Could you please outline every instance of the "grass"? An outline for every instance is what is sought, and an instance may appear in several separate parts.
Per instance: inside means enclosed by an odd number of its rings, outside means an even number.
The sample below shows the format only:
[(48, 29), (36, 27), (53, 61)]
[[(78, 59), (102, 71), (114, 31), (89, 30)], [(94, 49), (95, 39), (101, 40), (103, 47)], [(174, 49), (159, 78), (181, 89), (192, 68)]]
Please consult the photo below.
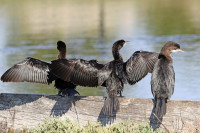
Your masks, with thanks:
[[(66, 120), (62, 120), (59, 118), (46, 118), (43, 123), (40, 124), (33, 128), (25, 128), (19, 131), (22, 133), (160, 133), (165, 132), (160, 129), (156, 131), (153, 131), (153, 130), (147, 122), (143, 122), (139, 123), (131, 120), (129, 120), (110, 126), (103, 126), (99, 123), (89, 122), (85, 125), (84, 126), (73, 122), (68, 119)], [(10, 129), (10, 133), (14, 133), (16, 131), (12, 130), (12, 132)]]
[[(161, 133), (168, 132), (163, 129), (159, 129), (155, 131), (151, 128), (148, 122), (141, 122), (139, 123), (135, 121), (131, 120), (129, 120), (115, 124), (111, 126), (110, 125), (104, 126), (101, 125), (101, 123), (95, 122), (89, 122), (85, 125), (84, 126), (78, 123), (70, 121), (69, 119), (63, 120), (62, 120), (58, 117), (56, 118), (47, 118), (41, 123), (36, 126), (37, 127), (31, 128), (15, 129), (9, 128), (8, 132), (11, 133)], [(192, 125), (187, 125), (188, 131), (188, 132), (195, 133), (200, 133), (200, 120), (198, 119), (197, 119), (193, 122), (196, 124)]]

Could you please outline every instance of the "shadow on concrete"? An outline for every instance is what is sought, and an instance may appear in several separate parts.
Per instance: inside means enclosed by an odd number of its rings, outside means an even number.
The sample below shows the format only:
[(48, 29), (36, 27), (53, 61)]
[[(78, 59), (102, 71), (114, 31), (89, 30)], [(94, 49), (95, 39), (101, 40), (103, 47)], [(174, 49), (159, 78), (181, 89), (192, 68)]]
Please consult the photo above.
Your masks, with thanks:
[[(72, 106), (76, 107), (76, 101), (82, 100), (80, 99), (87, 97), (85, 96), (73, 96), (67, 97), (67, 96), (65, 97), (58, 97), (52, 98), (51, 96), (51, 99), (56, 101), (55, 105), (54, 106), (51, 111), (51, 116), (61, 116), (67, 112), (72, 108)], [(77, 112), (76, 113), (77, 115)]]
[(73, 96), (67, 97), (69, 96), (63, 97), (56, 95), (48, 95), (30, 94), (19, 94), (5, 93), (1, 93), (0, 96), (0, 110), (4, 110), (9, 109), (13, 107), (22, 105), (36, 101), (40, 98), (43, 97), (45, 97), (49, 99), (55, 100), (56, 102), (55, 104), (51, 110), (51, 116), (62, 116), (62, 114), (66, 113), (70, 108), (71, 110), (72, 105), (76, 106), (76, 101), (80, 100), (80, 99), (85, 97), (83, 96)]
[(33, 102), (34, 101), (35, 101), (45, 95), (31, 94), (21, 94), (5, 93), (1, 93), (0, 96), (0, 110), (4, 110), (9, 109), (15, 106), (18, 106)]

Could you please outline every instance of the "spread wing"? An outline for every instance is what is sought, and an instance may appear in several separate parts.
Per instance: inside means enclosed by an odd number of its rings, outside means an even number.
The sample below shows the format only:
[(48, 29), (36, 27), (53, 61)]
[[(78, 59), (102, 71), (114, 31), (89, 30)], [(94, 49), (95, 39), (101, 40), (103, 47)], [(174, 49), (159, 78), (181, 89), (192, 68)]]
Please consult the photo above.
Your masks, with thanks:
[(149, 73), (152, 73), (154, 66), (154, 65), (158, 59), (158, 53), (143, 51), (136, 51), (124, 64), (128, 83), (132, 85), (139, 81), (143, 78)]
[(102, 84), (108, 77), (110, 75), (111, 71), (107, 65), (99, 64), (98, 64), (96, 60), (92, 60), (88, 61), (81, 59), (69, 59), (71, 60), (65, 59), (61, 59), (57, 60), (54, 60), (50, 66), (51, 72), (59, 78), (60, 78), (65, 81), (71, 82), (74, 84), (78, 85), (91, 87), (95, 87)]
[(16, 64), (9, 69), (2, 75), (1, 80), (4, 82), (30, 82), (37, 83), (48, 84), (52, 82), (54, 80), (55, 76), (49, 72), (49, 63), (44, 62), (37, 59), (32, 58), (28, 57), (23, 61)]

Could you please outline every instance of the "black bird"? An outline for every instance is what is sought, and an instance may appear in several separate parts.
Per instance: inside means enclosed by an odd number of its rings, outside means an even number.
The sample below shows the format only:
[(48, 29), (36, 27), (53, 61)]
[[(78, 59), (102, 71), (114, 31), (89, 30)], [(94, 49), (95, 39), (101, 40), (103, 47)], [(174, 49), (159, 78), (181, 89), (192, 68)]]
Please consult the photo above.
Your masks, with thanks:
[(152, 73), (151, 82), (151, 90), (154, 97), (155, 103), (154, 108), (155, 106), (155, 114), (160, 118), (162, 118), (166, 113), (167, 104), (167, 100), (171, 97), (174, 91), (175, 77), (175, 75), (173, 67), (173, 60), (170, 54), (173, 52), (182, 52), (184, 51), (180, 49), (180, 45), (174, 42), (170, 41), (163, 46), (160, 53), (158, 57), (158, 60), (155, 65)]
[(87, 61), (82, 59), (64, 59), (52, 61), (51, 68), (51, 72), (63, 80), (77, 85), (84, 86), (94, 87), (101, 86), (105, 86), (107, 90), (108, 96), (104, 104), (103, 113), (110, 116), (113, 112), (117, 112), (119, 108), (119, 102), (116, 94), (120, 94), (123, 90), (124, 83), (128, 83), (132, 85), (140, 80), (148, 74), (148, 72), (152, 72), (154, 65), (158, 58), (158, 54), (150, 52), (142, 51), (137, 51), (125, 62), (123, 62), (123, 59), (119, 52), (119, 51), (127, 42), (123, 40), (118, 40), (113, 44), (112, 51), (114, 60), (106, 64), (100, 64), (95, 60), (91, 61)]
[(118, 110), (119, 104), (119, 102), (116, 97), (117, 95), (117, 90), (121, 90), (123, 86), (123, 84), (116, 74), (117, 69), (116, 67), (118, 62), (122, 64), (122, 68), (123, 70), (123, 62), (120, 62), (122, 58), (118, 55), (119, 53), (119, 49), (121, 49), (126, 42), (124, 40), (120, 40), (120, 41), (115, 42), (113, 46), (113, 52), (114, 60), (106, 64), (100, 64), (95, 60), (89, 61), (81, 59), (64, 59), (52, 61), (51, 68), (51, 72), (57, 76), (58, 77), (65, 81), (72, 82), (72, 83), (77, 85), (90, 87), (105, 86), (107, 89), (108, 93), (108, 97), (105, 102), (104, 109), (104, 114), (108, 115), (112, 114), (112, 111), (114, 111)]
[[(29, 82), (33, 83), (50, 84), (55, 80), (55, 85), (53, 86), (59, 90), (58, 95), (65, 96), (65, 95), (70, 96), (72, 96), (76, 94), (80, 94), (75, 90), (77, 86), (69, 82), (67, 82), (58, 78), (53, 74), (50, 72), (49, 68), (50, 64), (34, 58), (28, 57), (25, 60), (16, 64), (9, 69), (2, 75), (1, 80), (4, 82)], [(62, 41), (58, 41), (57, 44), (57, 48), (59, 51), (58, 59), (65, 59), (66, 53), (66, 45)]]

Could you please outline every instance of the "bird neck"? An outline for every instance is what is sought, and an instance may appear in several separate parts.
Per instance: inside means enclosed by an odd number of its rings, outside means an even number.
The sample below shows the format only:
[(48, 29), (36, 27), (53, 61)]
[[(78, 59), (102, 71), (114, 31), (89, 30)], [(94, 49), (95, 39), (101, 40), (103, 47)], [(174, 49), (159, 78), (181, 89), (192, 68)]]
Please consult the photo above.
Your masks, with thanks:
[(112, 50), (113, 56), (115, 61), (123, 61), (123, 59), (120, 53), (119, 54), (119, 50), (122, 48), (115, 47), (114, 46)]
[(66, 49), (61, 49), (63, 50), (59, 50), (58, 60), (59, 59), (65, 59), (66, 57)]
[(159, 58), (164, 58), (168, 60), (169, 62), (173, 62), (173, 60), (170, 54), (171, 53), (161, 51), (161, 53), (160, 53), (158, 58), (161, 59)]
[(165, 57), (169, 62), (173, 62), (173, 60), (171, 56), (171, 53), (169, 49), (169, 46), (164, 46), (161, 50), (160, 55), (158, 56)]

